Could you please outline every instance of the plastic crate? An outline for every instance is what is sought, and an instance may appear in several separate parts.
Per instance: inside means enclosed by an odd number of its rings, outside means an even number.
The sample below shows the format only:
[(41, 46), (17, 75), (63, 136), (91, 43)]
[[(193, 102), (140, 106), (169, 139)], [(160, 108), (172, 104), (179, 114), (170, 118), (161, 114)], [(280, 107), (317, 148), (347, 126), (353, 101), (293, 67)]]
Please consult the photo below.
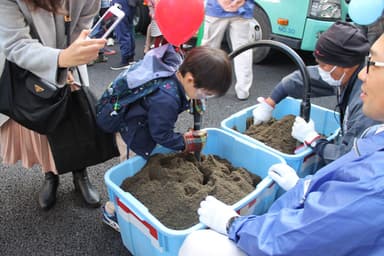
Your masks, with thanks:
[[(247, 135), (243, 134), (246, 129), (246, 119), (253, 116), (253, 111), (259, 104), (246, 108), (232, 115), (221, 122), (221, 127), (225, 130), (256, 145), (260, 146), (283, 157), (290, 166), (295, 169), (300, 177), (303, 177), (309, 174), (313, 174), (321, 165), (319, 158), (313, 151), (311, 148), (303, 146), (297, 148), (294, 154), (287, 154), (277, 150)], [(339, 121), (339, 113), (313, 104), (311, 104), (310, 117), (315, 122), (315, 130), (319, 133), (327, 137), (328, 140), (331, 140), (337, 136), (340, 130)], [(290, 97), (287, 97), (275, 106), (272, 115), (275, 119), (279, 120), (289, 114), (298, 116), (300, 112), (300, 108), (301, 100), (294, 99)], [(236, 127), (237, 130), (232, 129)]]
[[(139, 171), (144, 166), (146, 161), (143, 158), (136, 156), (108, 170), (104, 176), (110, 199), (115, 206), (122, 239), (125, 246), (134, 256), (150, 256), (163, 255), (176, 256), (182, 243), (187, 235), (191, 232), (195, 230), (206, 228), (203, 224), (199, 223), (187, 229), (181, 230), (174, 230), (166, 227), (155, 217), (148, 210), (142, 203), (131, 194), (122, 190), (120, 186), (125, 179), (132, 176)], [(217, 155), (231, 162), (233, 166), (243, 167), (247, 169), (251, 172), (260, 176), (262, 180), (257, 186), (254, 191), (234, 204), (233, 208), (238, 211), (241, 215), (252, 214), (263, 214), (270, 206), (276, 197), (278, 187), (267, 175), (268, 169), (272, 164), (279, 163), (285, 163), (284, 159), (276, 154), (236, 137), (232, 134), (221, 129), (211, 128), (207, 128), (208, 139), (202, 154), (212, 154)], [(168, 153), (173, 151), (163, 147), (157, 147), (153, 153)]]

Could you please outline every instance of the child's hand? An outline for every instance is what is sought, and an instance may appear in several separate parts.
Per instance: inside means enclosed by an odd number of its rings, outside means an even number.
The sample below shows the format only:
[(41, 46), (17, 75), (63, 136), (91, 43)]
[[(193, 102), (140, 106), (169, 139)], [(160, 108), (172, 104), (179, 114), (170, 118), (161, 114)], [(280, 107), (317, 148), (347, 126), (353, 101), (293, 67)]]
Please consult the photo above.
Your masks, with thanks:
[(207, 137), (207, 131), (203, 130), (191, 130), (185, 133), (184, 134), (185, 148), (185, 152), (189, 152), (187, 153), (194, 152), (200, 152), (203, 148), (205, 145)]

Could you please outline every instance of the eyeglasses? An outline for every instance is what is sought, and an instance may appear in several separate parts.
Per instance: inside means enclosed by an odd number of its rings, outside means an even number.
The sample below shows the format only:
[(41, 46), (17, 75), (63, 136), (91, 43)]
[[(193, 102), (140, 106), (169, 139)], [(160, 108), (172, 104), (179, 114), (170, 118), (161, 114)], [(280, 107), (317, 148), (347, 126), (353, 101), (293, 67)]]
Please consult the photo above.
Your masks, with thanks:
[(366, 64), (366, 70), (367, 74), (369, 71), (369, 67), (371, 66), (384, 67), (384, 62), (372, 61), (371, 60), (371, 56), (366, 56), (365, 60)]

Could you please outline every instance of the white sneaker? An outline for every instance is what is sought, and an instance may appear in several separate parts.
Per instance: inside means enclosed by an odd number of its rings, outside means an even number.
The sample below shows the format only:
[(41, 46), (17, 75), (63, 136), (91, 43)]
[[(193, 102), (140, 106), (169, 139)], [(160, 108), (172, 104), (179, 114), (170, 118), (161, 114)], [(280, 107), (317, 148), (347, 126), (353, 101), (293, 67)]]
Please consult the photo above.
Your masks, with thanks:
[(114, 44), (114, 39), (112, 38), (108, 38), (107, 41), (106, 45), (109, 46), (113, 46)]
[(249, 92), (247, 91), (236, 91), (236, 93), (237, 99), (243, 101), (248, 99), (249, 97)]

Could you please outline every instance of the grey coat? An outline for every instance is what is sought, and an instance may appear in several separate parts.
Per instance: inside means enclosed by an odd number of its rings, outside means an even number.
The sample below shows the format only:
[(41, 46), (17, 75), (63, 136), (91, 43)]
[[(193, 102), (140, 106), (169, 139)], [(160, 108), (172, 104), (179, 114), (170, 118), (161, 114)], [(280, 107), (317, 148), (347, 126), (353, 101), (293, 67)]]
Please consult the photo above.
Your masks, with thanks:
[[(64, 31), (64, 19), (63, 15), (55, 15), (42, 9), (30, 10), (22, 0), (0, 0), (0, 70), (3, 70), (4, 60), (6, 58), (20, 66), (45, 79), (56, 84), (60, 87), (64, 86), (67, 75), (67, 69), (58, 67), (58, 58), (60, 50), (66, 47), (66, 39)], [(69, 0), (69, 5), (70, 13), (72, 21), (70, 30), (71, 34), (71, 41), (75, 40), (83, 29), (88, 29), (92, 26), (93, 19), (98, 12), (100, 7), (100, 0)], [(83, 85), (89, 86), (88, 75), (86, 65), (82, 65), (78, 67)], [(34, 31), (39, 37), (41, 42), (31, 37), (30, 31)], [(0, 126), (9, 118), (0, 114)], [(27, 24), (29, 19), (32, 21), (32, 25)]]

